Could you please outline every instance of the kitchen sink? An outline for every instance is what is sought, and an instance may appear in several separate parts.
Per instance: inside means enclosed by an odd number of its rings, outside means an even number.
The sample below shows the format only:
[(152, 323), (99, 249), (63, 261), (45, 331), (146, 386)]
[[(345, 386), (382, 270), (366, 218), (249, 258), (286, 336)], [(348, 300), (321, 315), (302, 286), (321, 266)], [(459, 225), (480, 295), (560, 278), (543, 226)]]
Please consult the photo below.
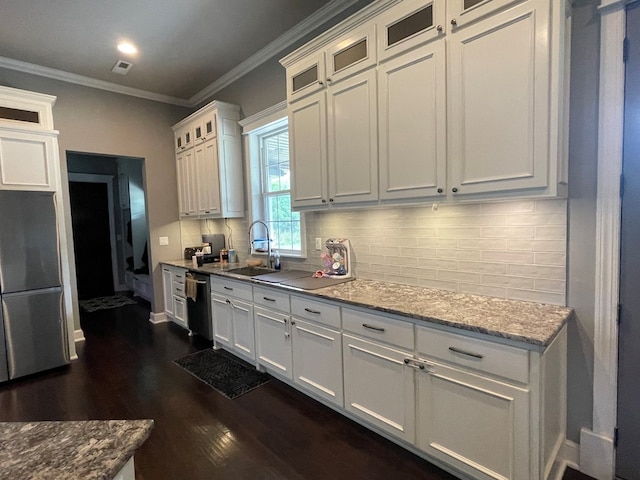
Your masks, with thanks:
[(246, 266), (248, 267), (243, 267), (227, 270), (227, 274), (228, 273), (244, 276), (252, 277), (266, 274), (271, 273), (277, 270), (265, 267), (260, 267)]

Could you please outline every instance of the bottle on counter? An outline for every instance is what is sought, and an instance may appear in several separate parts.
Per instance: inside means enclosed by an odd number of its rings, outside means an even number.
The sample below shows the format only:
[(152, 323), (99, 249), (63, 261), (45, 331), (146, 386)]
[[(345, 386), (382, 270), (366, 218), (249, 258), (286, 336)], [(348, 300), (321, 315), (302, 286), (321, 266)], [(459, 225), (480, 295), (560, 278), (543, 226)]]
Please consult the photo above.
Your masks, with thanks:
[(276, 270), (280, 270), (281, 269), (280, 256), (279, 251), (277, 250), (275, 250), (274, 255), (274, 267)]

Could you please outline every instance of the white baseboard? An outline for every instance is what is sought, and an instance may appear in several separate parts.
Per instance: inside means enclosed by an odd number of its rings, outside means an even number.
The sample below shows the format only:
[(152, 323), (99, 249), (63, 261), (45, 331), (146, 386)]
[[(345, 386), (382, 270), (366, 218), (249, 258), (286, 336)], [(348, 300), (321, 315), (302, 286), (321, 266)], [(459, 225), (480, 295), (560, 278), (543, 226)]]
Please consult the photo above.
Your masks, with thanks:
[(566, 440), (559, 454), (566, 467), (570, 467), (576, 470), (580, 470), (580, 445), (576, 443), (569, 440)]
[(580, 471), (585, 474), (600, 480), (612, 480), (614, 477), (614, 452), (613, 437), (596, 433), (588, 429), (582, 428), (580, 438)]
[(84, 333), (82, 329), (76, 329), (78, 330), (74, 330), (74, 342), (76, 343), (80, 342), (85, 341)]
[(149, 321), (153, 324), (157, 324), (164, 323), (168, 322), (168, 319), (166, 313), (162, 312), (163, 313), (157, 313), (151, 312), (150, 315)]

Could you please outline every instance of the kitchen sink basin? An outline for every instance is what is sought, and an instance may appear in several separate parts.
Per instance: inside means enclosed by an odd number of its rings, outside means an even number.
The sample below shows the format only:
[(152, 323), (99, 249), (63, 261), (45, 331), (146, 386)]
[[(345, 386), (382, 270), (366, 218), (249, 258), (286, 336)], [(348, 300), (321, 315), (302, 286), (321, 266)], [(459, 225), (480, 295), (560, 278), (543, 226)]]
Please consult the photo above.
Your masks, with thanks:
[(266, 274), (271, 273), (277, 271), (270, 268), (264, 267), (260, 267), (248, 266), (246, 267), (242, 267), (228, 270), (227, 272), (233, 274), (244, 276), (252, 277)]

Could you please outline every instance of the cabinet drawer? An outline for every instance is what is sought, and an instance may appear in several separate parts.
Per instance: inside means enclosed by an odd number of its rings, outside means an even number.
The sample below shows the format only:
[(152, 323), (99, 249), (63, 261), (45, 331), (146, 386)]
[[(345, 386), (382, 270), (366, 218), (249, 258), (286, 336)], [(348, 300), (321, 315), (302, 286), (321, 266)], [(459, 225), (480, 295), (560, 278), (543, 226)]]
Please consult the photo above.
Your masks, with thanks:
[(173, 270), (173, 277), (174, 283), (179, 283), (184, 284), (185, 282), (186, 274), (187, 270), (183, 270), (179, 269), (181, 270)]
[(343, 329), (364, 337), (412, 350), (414, 349), (414, 332), (412, 323), (389, 319), (379, 315), (374, 315), (354, 310), (343, 308), (342, 315)]
[(437, 358), (449, 363), (469, 368), (493, 375), (510, 379), (524, 384), (528, 383), (529, 359), (529, 352), (517, 348), (473, 338), (418, 326), (417, 331), (417, 351), (420, 356)]
[(306, 297), (291, 296), (291, 311), (292, 315), (298, 318), (309, 320), (323, 324), (339, 329), (341, 325), (340, 309), (337, 305), (332, 305), (319, 301), (310, 299)]
[(250, 284), (238, 281), (223, 279), (220, 277), (212, 277), (211, 286), (211, 292), (227, 296), (233, 296), (245, 300), (252, 301), (252, 287)]
[(290, 294), (277, 291), (272, 289), (259, 287), (254, 288), (253, 298), (254, 304), (268, 308), (290, 313)]
[(186, 284), (175, 281), (173, 283), (173, 294), (176, 296), (183, 297), (181, 298), (186, 298), (186, 294), (185, 285)]

